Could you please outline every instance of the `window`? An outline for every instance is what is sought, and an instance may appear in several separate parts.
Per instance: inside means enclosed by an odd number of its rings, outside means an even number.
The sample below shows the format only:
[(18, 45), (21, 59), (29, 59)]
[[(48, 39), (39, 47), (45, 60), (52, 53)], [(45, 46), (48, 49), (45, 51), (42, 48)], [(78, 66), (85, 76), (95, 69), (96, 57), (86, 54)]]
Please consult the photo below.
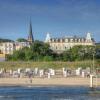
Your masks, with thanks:
[(66, 42), (68, 42), (68, 39), (65, 39)]

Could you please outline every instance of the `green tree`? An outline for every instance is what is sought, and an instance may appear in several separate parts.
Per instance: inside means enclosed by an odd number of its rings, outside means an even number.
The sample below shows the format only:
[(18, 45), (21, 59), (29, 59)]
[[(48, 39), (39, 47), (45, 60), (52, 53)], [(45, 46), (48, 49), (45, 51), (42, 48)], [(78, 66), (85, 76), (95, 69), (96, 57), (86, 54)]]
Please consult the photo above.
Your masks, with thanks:
[(0, 38), (0, 42), (15, 42), (12, 40), (8, 39), (4, 39)]
[(27, 40), (23, 38), (19, 38), (15, 41), (22, 42), (27, 42)]
[(51, 56), (44, 56), (44, 61), (53, 61), (53, 57)]
[(63, 55), (63, 61), (72, 61), (71, 50), (69, 50), (64, 52), (63, 51), (62, 57)]
[(35, 41), (31, 46), (31, 50), (38, 55), (44, 56), (49, 55), (50, 55), (54, 52), (49, 48), (51, 47), (47, 44), (40, 41)]
[(96, 47), (96, 56), (95, 54), (96, 58), (96, 59), (100, 59), (100, 44), (97, 44)]
[(25, 55), (25, 60), (33, 60), (34, 57), (33, 52), (30, 48), (24, 48), (25, 50), (24, 49)]
[(21, 50), (15, 51), (14, 52), (12, 56), (12, 60), (25, 60), (25, 52), (24, 51), (20, 49)]

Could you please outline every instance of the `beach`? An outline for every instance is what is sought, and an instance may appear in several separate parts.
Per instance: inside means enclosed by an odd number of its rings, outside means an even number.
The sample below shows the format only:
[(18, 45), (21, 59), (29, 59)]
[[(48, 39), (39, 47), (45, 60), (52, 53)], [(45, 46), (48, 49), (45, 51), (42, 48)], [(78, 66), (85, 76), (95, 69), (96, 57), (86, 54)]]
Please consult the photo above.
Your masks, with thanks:
[[(0, 78), (0, 86), (30, 86), (28, 85), (37, 86), (89, 86), (90, 84), (90, 79), (88, 78), (72, 77), (67, 77), (69, 78), (49, 78), (51, 79), (45, 78), (31, 78), (33, 79), (29, 78)], [(93, 81), (95, 87), (96, 86), (100, 86), (100, 78), (97, 79), (97, 81), (95, 77), (94, 79), (94, 83)]]

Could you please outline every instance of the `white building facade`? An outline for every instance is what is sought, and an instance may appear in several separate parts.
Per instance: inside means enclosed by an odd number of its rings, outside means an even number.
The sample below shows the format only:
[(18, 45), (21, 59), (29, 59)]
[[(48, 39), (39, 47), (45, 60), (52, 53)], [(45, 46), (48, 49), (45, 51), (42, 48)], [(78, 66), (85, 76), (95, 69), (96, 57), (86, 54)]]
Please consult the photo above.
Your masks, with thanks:
[(28, 42), (15, 42), (15, 50), (18, 50), (23, 48), (24, 47), (30, 47), (30, 43)]
[(51, 49), (55, 52), (58, 53), (62, 53), (62, 52), (67, 50), (73, 47), (73, 46), (82, 45), (87, 46), (85, 45), (90, 45), (91, 46), (95, 44), (95, 42), (93, 38), (91, 37), (91, 33), (87, 33), (87, 36), (85, 37), (79, 37), (75, 36), (71, 37), (57, 38), (51, 38), (49, 33), (48, 32), (45, 40), (46, 41), (44, 42), (49, 44)]
[(5, 43), (0, 43), (0, 48), (1, 54), (13, 54), (14, 49), (15, 51), (15, 46), (13, 42), (3, 42)]
[(30, 47), (30, 43), (28, 42), (2, 42), (4, 43), (0, 43), (0, 53), (3, 54), (13, 54), (14, 50), (18, 50), (23, 48), (26, 47)]

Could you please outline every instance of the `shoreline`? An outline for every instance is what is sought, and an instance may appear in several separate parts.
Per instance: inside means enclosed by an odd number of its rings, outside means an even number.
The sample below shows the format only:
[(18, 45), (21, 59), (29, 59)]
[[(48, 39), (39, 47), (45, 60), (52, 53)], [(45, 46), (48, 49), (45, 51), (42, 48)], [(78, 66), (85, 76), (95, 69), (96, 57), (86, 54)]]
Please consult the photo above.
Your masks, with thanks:
[[(29, 87), (34, 86), (40, 86), (44, 87), (51, 86), (86, 86), (87, 87), (88, 86), (89, 88), (90, 84), (90, 79), (88, 78), (75, 78), (69, 77), (67, 78), (49, 78), (51, 79), (45, 78), (31, 78), (33, 79), (25, 78), (0, 78), (0, 86), (31, 86)], [(96, 87), (100, 86), (100, 79), (99, 77), (96, 84), (96, 80), (94, 77), (94, 86), (98, 86)]]

